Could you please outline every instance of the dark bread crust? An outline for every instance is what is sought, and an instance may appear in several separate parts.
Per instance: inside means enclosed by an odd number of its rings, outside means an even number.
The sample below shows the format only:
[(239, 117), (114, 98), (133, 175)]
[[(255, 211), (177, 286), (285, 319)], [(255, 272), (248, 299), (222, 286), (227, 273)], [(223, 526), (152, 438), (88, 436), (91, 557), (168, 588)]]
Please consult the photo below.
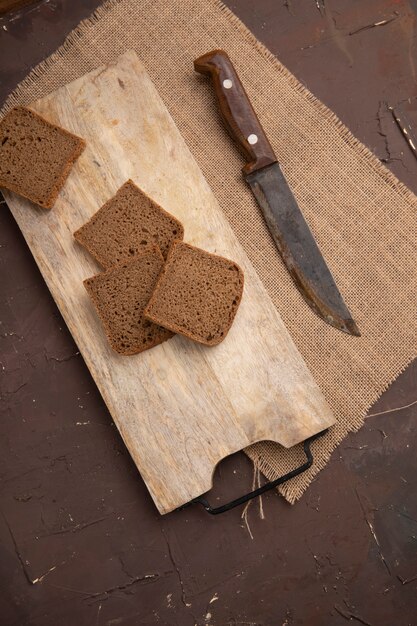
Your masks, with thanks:
[[(52, 208), (75, 162), (84, 150), (86, 144), (83, 139), (58, 126), (53, 124), (34, 111), (26, 107), (18, 106), (11, 110), (0, 122), (0, 186), (28, 199), (43, 208), (48, 209)], [(23, 126), (23, 132), (18, 129)], [(51, 167), (51, 155), (53, 163)]]
[(85, 280), (84, 285), (92, 301), (105, 330), (106, 335), (113, 350), (125, 356), (137, 354), (155, 346), (172, 337), (173, 333), (148, 321), (143, 318), (143, 311), (151, 295), (164, 262), (161, 252), (155, 247), (113, 268)]
[(135, 255), (157, 244), (165, 258), (173, 239), (183, 239), (184, 229), (182, 225), (176, 218), (166, 211), (144, 193), (130, 178), (118, 190), (88, 221), (74, 233), (75, 239), (88, 250), (93, 257), (105, 268), (111, 267), (123, 261), (132, 259)]
[(243, 272), (237, 264), (223, 257), (209, 253), (203, 250), (180, 241), (175, 241), (172, 245), (165, 265), (160, 275), (152, 296), (144, 312), (144, 316), (151, 321), (172, 331), (209, 346), (217, 345), (225, 338), (232, 324), (242, 297), (244, 282)]

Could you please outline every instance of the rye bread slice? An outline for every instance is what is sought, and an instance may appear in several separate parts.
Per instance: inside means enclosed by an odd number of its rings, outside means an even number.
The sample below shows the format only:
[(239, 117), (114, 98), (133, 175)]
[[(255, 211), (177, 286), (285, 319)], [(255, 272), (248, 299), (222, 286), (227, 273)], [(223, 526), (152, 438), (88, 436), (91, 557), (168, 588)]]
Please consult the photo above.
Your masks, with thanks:
[(11, 110), (0, 122), (0, 186), (18, 194), (45, 208), (51, 209), (69, 174), (73, 164), (86, 146), (84, 140), (61, 128), (49, 122), (33, 111), (27, 108), (19, 106)]
[(76, 240), (83, 245), (104, 268), (108, 268), (128, 259), (156, 244), (165, 258), (169, 248), (173, 240), (183, 238), (184, 230), (182, 224), (150, 198), (129, 179), (92, 217), (89, 221), (74, 233)]
[(161, 273), (152, 296), (144, 312), (145, 317), (155, 323), (172, 331), (186, 336), (200, 343), (211, 346), (218, 344), (225, 338), (232, 324), (242, 297), (244, 278), (243, 273), (239, 266), (234, 262), (177, 240), (170, 249), (166, 263)]
[(163, 265), (164, 260), (159, 250), (155, 247), (132, 259), (102, 273), (85, 280), (84, 285), (93, 302), (110, 344), (115, 351), (123, 355), (131, 355), (139, 353), (163, 342), (173, 336), (172, 332), (153, 323), (143, 317), (143, 311), (152, 293)]

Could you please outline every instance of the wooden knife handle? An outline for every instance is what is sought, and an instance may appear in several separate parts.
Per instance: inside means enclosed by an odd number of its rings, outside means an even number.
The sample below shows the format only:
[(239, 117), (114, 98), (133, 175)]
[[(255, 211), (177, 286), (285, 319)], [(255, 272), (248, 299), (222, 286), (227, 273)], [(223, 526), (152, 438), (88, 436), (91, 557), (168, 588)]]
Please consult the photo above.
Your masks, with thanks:
[(221, 113), (232, 135), (242, 147), (248, 162), (243, 169), (244, 174), (248, 174), (277, 161), (276, 157), (232, 63), (226, 52), (222, 50), (215, 50), (205, 54), (194, 61), (194, 68), (199, 73), (211, 75), (213, 82)]

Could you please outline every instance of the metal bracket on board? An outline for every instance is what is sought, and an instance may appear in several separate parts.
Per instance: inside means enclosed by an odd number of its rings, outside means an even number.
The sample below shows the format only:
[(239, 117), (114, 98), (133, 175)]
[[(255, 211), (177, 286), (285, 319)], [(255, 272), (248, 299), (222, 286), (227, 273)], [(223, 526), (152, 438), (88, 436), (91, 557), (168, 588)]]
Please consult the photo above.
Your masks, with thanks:
[(210, 515), (217, 515), (223, 513), (243, 504), (256, 497), (257, 497), (270, 490), (301, 474), (311, 467), (313, 463), (313, 457), (310, 446), (312, 442), (321, 437), (328, 432), (328, 428), (310, 437), (303, 442), (303, 449), (307, 460), (297, 468), (274, 480), (266, 483), (260, 487), (226, 504), (213, 508), (206, 499), (200, 496), (180, 507), (176, 510), (181, 510), (193, 504), (201, 504)]

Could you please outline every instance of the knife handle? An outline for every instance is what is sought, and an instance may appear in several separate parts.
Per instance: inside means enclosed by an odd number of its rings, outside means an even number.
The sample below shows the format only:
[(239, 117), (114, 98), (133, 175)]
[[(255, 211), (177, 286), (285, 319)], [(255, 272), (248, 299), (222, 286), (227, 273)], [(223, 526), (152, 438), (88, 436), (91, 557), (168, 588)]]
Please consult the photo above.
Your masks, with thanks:
[(243, 169), (244, 174), (248, 174), (277, 161), (276, 157), (232, 63), (226, 52), (222, 50), (215, 50), (203, 55), (194, 61), (194, 68), (199, 73), (211, 75), (214, 85), (215, 92), (223, 118), (232, 136), (241, 146), (248, 162)]

